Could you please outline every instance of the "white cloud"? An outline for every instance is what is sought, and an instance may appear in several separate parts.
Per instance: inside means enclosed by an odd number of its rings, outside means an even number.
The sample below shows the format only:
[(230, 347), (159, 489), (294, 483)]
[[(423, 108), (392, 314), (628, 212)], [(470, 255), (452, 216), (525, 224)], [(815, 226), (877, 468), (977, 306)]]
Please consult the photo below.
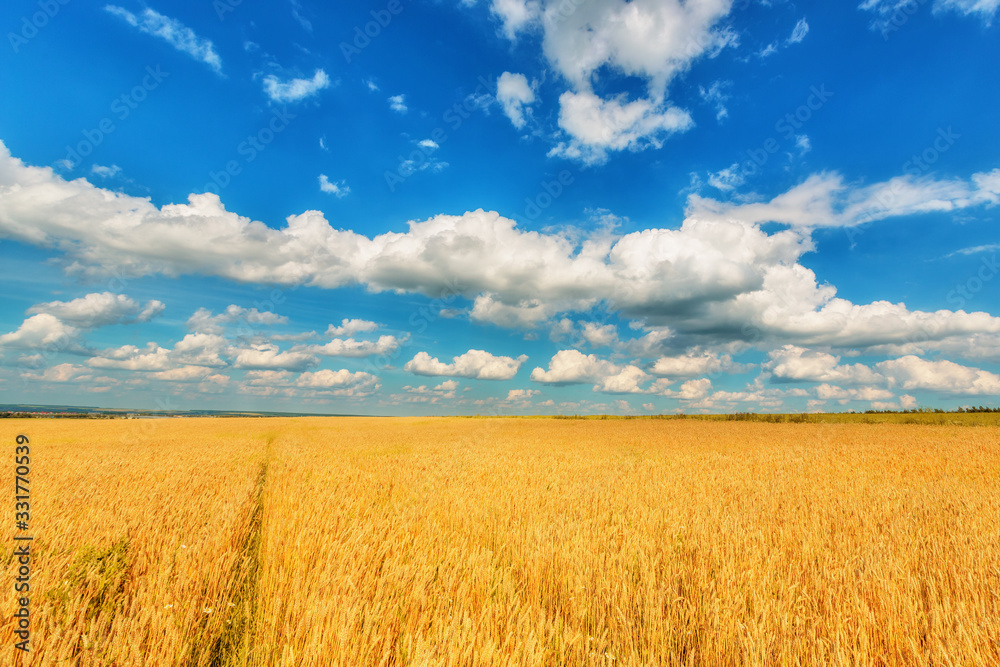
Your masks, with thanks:
[(344, 318), (339, 326), (329, 325), (326, 331), (327, 336), (335, 337), (352, 336), (358, 333), (370, 332), (378, 329), (380, 325), (375, 322), (358, 319), (352, 319)]
[(540, 390), (526, 389), (513, 389), (508, 391), (508, 394), (505, 400), (510, 401), (526, 401), (540, 394)]
[(489, 293), (476, 295), (470, 315), (471, 319), (480, 322), (487, 322), (506, 327), (531, 328), (536, 326), (556, 313), (558, 308), (555, 304), (547, 303), (540, 299), (524, 298), (517, 299), (514, 304), (505, 303), (496, 295)]
[(708, 183), (715, 188), (724, 192), (731, 191), (743, 185), (745, 178), (743, 171), (737, 163), (735, 163), (728, 167), (715, 173), (709, 174)]
[(222, 355), (229, 355), (229, 343), (219, 335), (203, 333), (194, 333), (187, 335), (175, 344), (173, 349), (164, 348), (153, 342), (147, 343), (145, 349), (130, 345), (102, 350), (88, 360), (88, 365), (94, 368), (113, 369), (136, 371), (166, 371), (189, 365), (217, 367), (227, 365)]
[(894, 394), (890, 390), (873, 387), (865, 387), (846, 389), (828, 384), (823, 383), (815, 388), (816, 394), (819, 399), (826, 400), (837, 400), (844, 403), (851, 400), (870, 401), (884, 401), (894, 398)]
[(388, 355), (394, 353), (407, 338), (400, 339), (390, 335), (383, 335), (376, 341), (361, 341), (350, 338), (344, 339), (336, 338), (321, 346), (309, 346), (292, 350), (298, 352), (305, 352), (322, 356), (330, 356), (359, 358), (376, 355)]
[(711, 381), (705, 377), (700, 379), (690, 380), (683, 383), (677, 392), (667, 391), (666, 395), (683, 400), (694, 401), (705, 399), (711, 390)]
[(603, 360), (592, 354), (586, 355), (574, 349), (558, 351), (550, 361), (547, 370), (537, 366), (529, 376), (532, 381), (549, 384), (576, 384), (602, 381), (605, 377), (618, 373), (620, 369), (611, 362)]
[(62, 363), (46, 369), (40, 373), (23, 373), (22, 377), (29, 380), (44, 382), (62, 383), (87, 381), (92, 379), (91, 370), (88, 368), (80, 365), (68, 363)]
[(331, 82), (324, 69), (317, 69), (311, 79), (293, 78), (283, 81), (273, 74), (264, 76), (262, 80), (264, 91), (270, 100), (276, 103), (283, 103), (296, 102), (315, 95), (320, 91), (329, 87)]
[(492, 0), (491, 7), (494, 14), (501, 19), (504, 32), (509, 39), (514, 39), (518, 32), (540, 17), (541, 11), (541, 3), (537, 0)]
[(212, 371), (209, 367), (186, 365), (164, 371), (159, 371), (151, 372), (148, 377), (157, 380), (173, 382), (194, 382), (201, 381), (212, 375)]
[(801, 156), (811, 151), (811, 141), (807, 135), (797, 135), (795, 138), (795, 144), (799, 151), (799, 155)]
[(122, 19), (142, 32), (164, 40), (176, 49), (206, 64), (218, 73), (221, 73), (222, 65), (221, 60), (215, 51), (213, 43), (209, 40), (198, 37), (195, 32), (178, 21), (148, 8), (144, 9), (138, 16), (121, 7), (107, 4), (106, 11)]
[(141, 349), (133, 345), (127, 345), (102, 351), (98, 355), (88, 360), (88, 365), (94, 368), (113, 369), (136, 371), (163, 371), (178, 366), (170, 357), (170, 350), (151, 342), (146, 347)]
[(103, 293), (91, 293), (68, 302), (56, 301), (38, 304), (28, 309), (28, 314), (49, 314), (68, 324), (79, 328), (88, 329), (124, 323), (147, 322), (162, 313), (165, 307), (163, 303), (154, 299), (144, 306), (125, 295), (105, 292)]
[(595, 347), (610, 346), (618, 342), (618, 335), (617, 328), (612, 324), (602, 325), (591, 322), (584, 323), (581, 335), (586, 342)]
[(976, 15), (987, 25), (990, 25), (992, 20), (995, 16), (1000, 5), (1000, 0), (936, 0), (934, 7), (935, 12), (953, 11), (967, 16)]
[(451, 364), (444, 363), (424, 352), (418, 352), (415, 357), (404, 365), (403, 369), (416, 375), (461, 377), (488, 380), (508, 380), (513, 378), (528, 356), (524, 355), (514, 358), (503, 356), (495, 356), (485, 351), (472, 349), (461, 355), (454, 357)]
[(526, 123), (525, 116), (526, 112), (530, 115), (530, 106), (535, 100), (534, 88), (523, 74), (503, 72), (497, 82), (497, 98), (506, 115), (517, 129), (522, 129)]
[[(1000, 336), (1000, 319), (986, 313), (910, 311), (903, 303), (852, 304), (799, 262), (813, 248), (813, 228), (860, 224), (873, 202), (882, 207), (874, 219), (950, 206), (949, 210), (997, 203), (1000, 181), (993, 172), (947, 181), (902, 179), (908, 188), (893, 188), (893, 182), (865, 187), (847, 186), (836, 174), (819, 174), (769, 201), (749, 203), (722, 202), (691, 195), (684, 221), (675, 228), (652, 228), (619, 235), (604, 230), (591, 236), (569, 231), (528, 231), (496, 213), (481, 210), (409, 222), (408, 229), (370, 237), (332, 226), (317, 210), (290, 216), (279, 229), (227, 211), (215, 194), (191, 195), (187, 203), (155, 207), (149, 200), (98, 189), (83, 179), (67, 181), (50, 169), (24, 166), (0, 144), (0, 233), (10, 240), (51, 248), (64, 255), (67, 269), (73, 276), (205, 274), (255, 284), (300, 285), (331, 289), (352, 285), (437, 298), (445, 294), (473, 300), (472, 320), (519, 327), (536, 326), (563, 313), (581, 312), (600, 305), (622, 318), (641, 318), (659, 331), (649, 345), (660, 346), (666, 331), (686, 349), (699, 344), (745, 342), (770, 350), (776, 341), (795, 345), (864, 348), (920, 342), (924, 351), (979, 335)], [(764, 222), (788, 226), (764, 232)], [(879, 201), (886, 187), (896, 199)]]
[(391, 109), (396, 112), (404, 115), (408, 110), (405, 100), (405, 95), (400, 94), (398, 95), (391, 96), (387, 99)]
[(686, 130), (694, 125), (690, 115), (681, 109), (643, 99), (628, 101), (621, 97), (604, 100), (590, 91), (576, 92), (567, 91), (560, 96), (559, 126), (572, 137), (569, 142), (560, 142), (550, 151), (550, 155), (581, 161), (587, 164), (597, 164), (606, 161), (608, 151), (641, 150), (650, 147), (660, 147), (667, 135)]
[(429, 387), (422, 385), (416, 387), (408, 386), (403, 387), (404, 394), (394, 394), (390, 397), (395, 400), (412, 403), (439, 403), (444, 399), (454, 399), (459, 383), (454, 380), (447, 380), (434, 387)]
[(823, 352), (803, 348), (791, 345), (786, 345), (769, 353), (769, 361), (763, 365), (765, 370), (769, 370), (773, 378), (780, 381), (797, 382), (827, 382), (858, 384), (884, 383), (884, 378), (863, 364), (849, 364), (839, 365), (840, 357)]
[(377, 377), (365, 372), (351, 372), (345, 369), (335, 371), (324, 369), (319, 371), (302, 373), (294, 384), (299, 387), (324, 390), (324, 392), (342, 396), (360, 396), (369, 395), (378, 390), (380, 386)]
[(651, 389), (640, 386), (651, 380), (651, 376), (641, 369), (633, 365), (626, 365), (616, 372), (599, 379), (594, 388), (595, 391), (612, 394), (641, 393), (652, 393), (665, 388), (669, 382), (660, 381)]
[(280, 352), (278, 346), (271, 344), (258, 344), (239, 350), (236, 354), (232, 365), (236, 368), (259, 370), (284, 370), (301, 371), (317, 364), (319, 360), (315, 355), (302, 351), (294, 351)]
[(802, 42), (805, 38), (809, 31), (809, 26), (805, 18), (801, 18), (795, 25), (791, 34), (787, 40), (788, 44), (797, 44)]
[(934, 361), (924, 360), (911, 354), (898, 359), (885, 361), (875, 364), (877, 368), (890, 379), (891, 383), (905, 390), (921, 389), (959, 395), (1000, 395), (1000, 376), (984, 370), (960, 365), (946, 360)]
[(58, 349), (70, 346), (79, 334), (79, 330), (64, 323), (54, 316), (49, 314), (38, 314), (26, 319), (17, 330), (0, 336), (0, 348), (17, 348), (24, 349), (42, 347)]
[[(541, 31), (543, 54), (552, 68), (560, 74), (570, 89), (560, 96), (560, 126), (567, 136), (551, 154), (594, 164), (606, 159), (608, 152), (658, 147), (669, 134), (690, 128), (690, 115), (665, 101), (667, 85), (699, 58), (713, 56), (736, 41), (735, 33), (718, 25), (731, 9), (731, 0), (590, 0), (584, 3), (561, 0), (491, 0), (492, 12), (501, 20), (504, 32), (511, 40), (524, 31)], [(593, 91), (604, 69), (639, 78), (646, 83), (645, 96), (632, 100), (599, 98)]]
[(733, 367), (730, 355), (721, 355), (708, 351), (693, 350), (679, 356), (661, 357), (655, 361), (651, 371), (654, 375), (675, 378), (681, 378), (720, 372)]
[(226, 311), (214, 316), (211, 311), (205, 308), (199, 308), (188, 320), (186, 324), (188, 329), (194, 332), (210, 334), (223, 334), (227, 325), (240, 324), (241, 333), (253, 331), (255, 327), (287, 323), (289, 318), (267, 311), (260, 312), (257, 308), (248, 309), (234, 304), (227, 307)]
[(94, 164), (90, 172), (103, 178), (110, 178), (119, 175), (123, 170), (117, 165), (103, 166), (105, 165)]
[(321, 174), (319, 177), (319, 185), (322, 192), (335, 195), (338, 199), (347, 196), (350, 192), (350, 188), (347, 186), (345, 181), (331, 182), (325, 174)]

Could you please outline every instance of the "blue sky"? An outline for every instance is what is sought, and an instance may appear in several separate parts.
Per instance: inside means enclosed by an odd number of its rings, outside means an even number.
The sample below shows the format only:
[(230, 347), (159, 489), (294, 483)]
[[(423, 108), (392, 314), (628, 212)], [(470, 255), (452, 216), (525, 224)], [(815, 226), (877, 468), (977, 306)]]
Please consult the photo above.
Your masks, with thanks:
[(754, 411), (828, 411), (1000, 404), (1000, 299), (996, 288), (1000, 167), (998, 0), (865, 0), (859, 3), (798, 3), (775, 0), (391, 0), (367, 3), (231, 0), (101, 4), (38, 0), (0, 7), (0, 257), (5, 298), (0, 313), (0, 402), (147, 408), (201, 408), (371, 414), (637, 414)]

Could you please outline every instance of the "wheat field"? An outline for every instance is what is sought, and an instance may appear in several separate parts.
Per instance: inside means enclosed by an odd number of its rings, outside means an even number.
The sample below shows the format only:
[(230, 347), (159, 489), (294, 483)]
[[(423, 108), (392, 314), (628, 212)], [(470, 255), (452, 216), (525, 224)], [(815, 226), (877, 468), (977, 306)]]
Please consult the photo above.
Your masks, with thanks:
[[(0, 598), (0, 665), (157, 666), (280, 666), (791, 665), (1000, 665), (1000, 432), (996, 428), (891, 424), (773, 424), (713, 421), (349, 418), (227, 419), (3, 420), (11, 479), (15, 435), (29, 435), (32, 449), (31, 653), (14, 650), (14, 592)], [(15, 572), (12, 488), (0, 556), (8, 573)]]

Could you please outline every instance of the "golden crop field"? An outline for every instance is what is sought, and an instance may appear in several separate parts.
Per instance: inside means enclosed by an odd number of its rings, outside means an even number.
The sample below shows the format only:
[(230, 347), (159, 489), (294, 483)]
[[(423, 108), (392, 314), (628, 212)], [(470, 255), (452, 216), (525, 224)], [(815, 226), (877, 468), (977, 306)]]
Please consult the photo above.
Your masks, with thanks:
[[(1000, 432), (995, 427), (894, 424), (779, 424), (692, 420), (633, 420), (328, 418), (228, 419), (4, 420), (2, 437), (12, 478), (15, 434), (30, 436), (32, 504), (31, 647), (27, 659), (15, 648), (15, 601), (9, 582), (1, 599), (0, 665), (159, 666), (366, 666), (975, 665), (1000, 665)], [(9, 488), (0, 559), (14, 573), (13, 489)]]

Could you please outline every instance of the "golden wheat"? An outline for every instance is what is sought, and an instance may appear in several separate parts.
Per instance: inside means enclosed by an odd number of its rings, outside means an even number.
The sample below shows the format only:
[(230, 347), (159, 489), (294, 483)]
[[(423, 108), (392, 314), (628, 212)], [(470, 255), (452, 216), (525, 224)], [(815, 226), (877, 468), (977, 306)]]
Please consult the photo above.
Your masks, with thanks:
[[(32, 438), (33, 472), (32, 652), (27, 658), (14, 649), (14, 592), (1, 597), (0, 662), (5, 665), (343, 666), (462, 665), (983, 665), (1000, 665), (1000, 436), (996, 428), (877, 424), (779, 424), (697, 421), (299, 418), (78, 421), (6, 420), (2, 427), (13, 475), (13, 438), (18, 431)], [(12, 524), (0, 548), (7, 571), (14, 572)]]

